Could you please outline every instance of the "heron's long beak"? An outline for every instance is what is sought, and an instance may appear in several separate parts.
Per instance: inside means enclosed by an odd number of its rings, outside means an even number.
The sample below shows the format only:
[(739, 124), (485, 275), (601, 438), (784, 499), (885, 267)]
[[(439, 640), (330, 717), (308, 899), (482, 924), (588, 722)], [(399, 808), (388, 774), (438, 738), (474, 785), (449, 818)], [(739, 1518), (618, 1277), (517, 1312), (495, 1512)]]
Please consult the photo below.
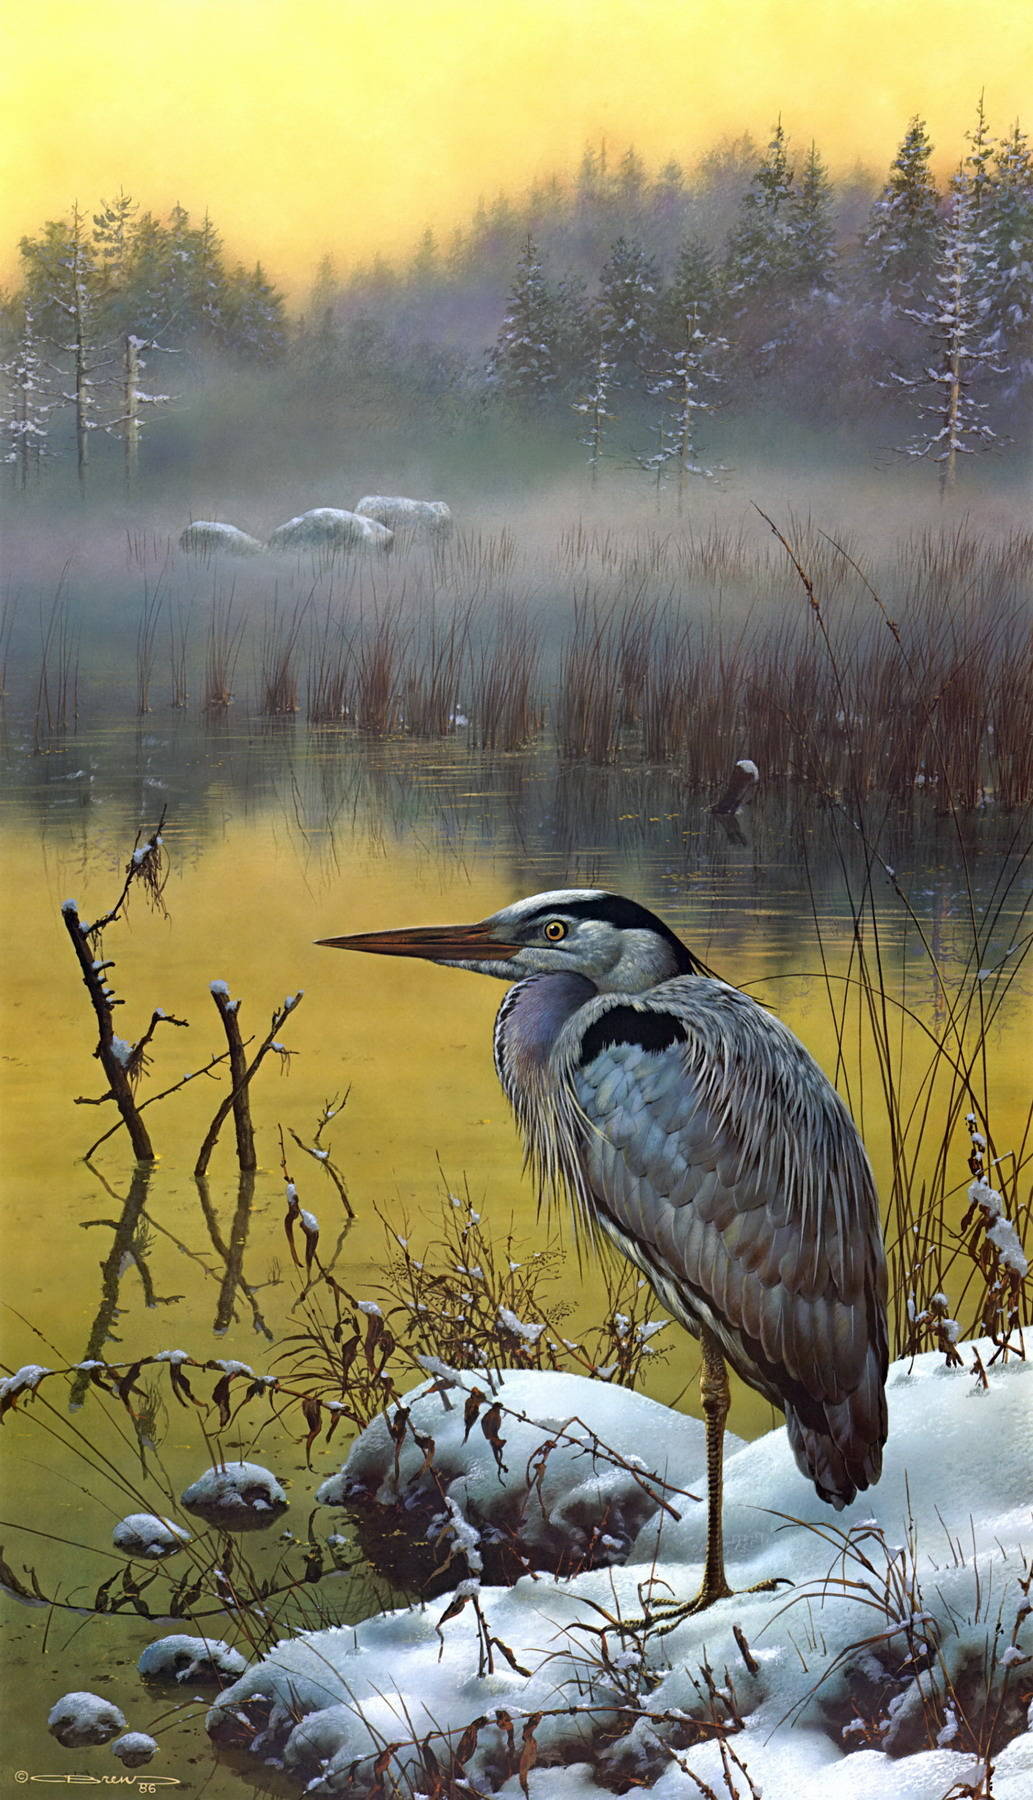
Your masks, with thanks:
[(369, 953), (423, 958), (436, 961), (468, 963), (472, 962), (505, 960), (517, 954), (522, 946), (501, 941), (495, 936), (490, 921), (473, 924), (438, 927), (398, 929), (316, 941), (319, 945)]

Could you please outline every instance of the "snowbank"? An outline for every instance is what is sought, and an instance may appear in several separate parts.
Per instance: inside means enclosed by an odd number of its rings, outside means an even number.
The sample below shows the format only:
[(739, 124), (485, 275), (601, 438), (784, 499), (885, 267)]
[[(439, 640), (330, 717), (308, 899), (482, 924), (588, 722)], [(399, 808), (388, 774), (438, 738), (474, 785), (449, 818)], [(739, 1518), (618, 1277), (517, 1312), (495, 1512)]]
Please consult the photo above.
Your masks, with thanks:
[[(453, 1557), (446, 1586), (471, 1573), (507, 1582), (529, 1568), (566, 1572), (626, 1561), (633, 1543), (667, 1505), (696, 1511), (705, 1485), (705, 1448), (702, 1422), (678, 1415), (645, 1396), (573, 1374), (515, 1370), (488, 1377), (464, 1376), (468, 1389), (443, 1397), (433, 1377), (370, 1425), (352, 1447), (342, 1470), (317, 1489), (318, 1504), (345, 1507), (356, 1518), (367, 1554), (377, 1564), (381, 1547), (397, 1558), (398, 1533), (406, 1535), (412, 1553), (426, 1547), (429, 1570)], [(615, 1436), (635, 1452), (616, 1461), (606, 1449)], [(729, 1437), (729, 1448), (741, 1448), (740, 1440)], [(693, 1492), (698, 1499), (683, 1499), (681, 1490)], [(662, 1479), (647, 1480), (646, 1469)]]
[[(742, 1593), (664, 1632), (662, 1598), (689, 1599), (699, 1583), (704, 1507), (679, 1499), (680, 1520), (658, 1507), (640, 1524), (623, 1567), (589, 1569), (568, 1581), (525, 1576), (510, 1588), (482, 1588), (467, 1551), (480, 1549), (498, 1465), (476, 1421), (462, 1446), (464, 1389), (449, 1393), (460, 1424), (425, 1385), (410, 1400), (449, 1460), (442, 1474), (467, 1572), (449, 1600), (283, 1641), (220, 1696), (207, 1717), (212, 1738), (282, 1764), (292, 1781), (316, 1795), (357, 1796), (369, 1791), (375, 1759), (390, 1745), (390, 1772), (403, 1778), (421, 1766), (420, 1739), (484, 1794), (518, 1795), (521, 1762), (531, 1800), (585, 1800), (629, 1783), (661, 1800), (699, 1800), (701, 1782), (725, 1797), (736, 1756), (766, 1795), (806, 1800), (940, 1800), (954, 1782), (974, 1782), (982, 1766), (976, 1750), (992, 1733), (998, 1800), (1025, 1800), (1033, 1761), (1033, 1734), (1027, 1728), (1033, 1649), (1022, 1581), (1031, 1537), (1030, 1474), (1033, 1469), (1033, 1370), (1020, 1362), (992, 1368), (985, 1388), (968, 1368), (949, 1370), (933, 1353), (890, 1370), (890, 1440), (883, 1482), (840, 1515), (823, 1507), (796, 1469), (783, 1428), (733, 1451), (727, 1462), (727, 1547), (730, 1579), (740, 1588), (778, 1575), (791, 1583), (775, 1594)], [(692, 1480), (699, 1453), (699, 1427), (663, 1410), (662, 1432), (645, 1435), (649, 1404), (616, 1388), (600, 1389), (607, 1441), (629, 1464), (635, 1455)], [(392, 1450), (368, 1433), (345, 1468), (378, 1505), (420, 1483), (404, 1445), (394, 1474)], [(529, 1373), (504, 1383), (551, 1436), (569, 1410), (554, 1377)], [(526, 1508), (529, 1491), (517, 1453), (534, 1429), (500, 1417), (506, 1491)], [(567, 1475), (587, 1487), (595, 1450), (568, 1448)], [(565, 1504), (570, 1492), (558, 1478), (542, 1516)], [(476, 1541), (463, 1546), (464, 1506), (478, 1520)]]
[(227, 1531), (265, 1530), (280, 1517), (288, 1505), (286, 1494), (274, 1475), (261, 1465), (240, 1461), (215, 1466), (206, 1471), (182, 1493), (181, 1501), (185, 1508), (212, 1525)]

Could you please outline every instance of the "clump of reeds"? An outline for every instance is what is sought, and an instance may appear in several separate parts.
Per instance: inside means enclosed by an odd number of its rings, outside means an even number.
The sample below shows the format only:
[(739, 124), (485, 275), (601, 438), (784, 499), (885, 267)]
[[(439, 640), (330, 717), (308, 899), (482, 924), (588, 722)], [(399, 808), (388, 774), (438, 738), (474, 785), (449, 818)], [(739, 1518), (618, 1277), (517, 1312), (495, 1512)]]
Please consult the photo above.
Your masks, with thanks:
[(562, 759), (605, 764), (615, 760), (620, 746), (622, 709), (620, 679), (622, 645), (619, 621), (610, 613), (584, 601), (575, 603), (571, 629), (561, 657), (555, 708), (556, 743)]
[(151, 711), (150, 696), (156, 655), (157, 633), (165, 598), (162, 588), (162, 577), (153, 587), (145, 580), (140, 614), (138, 619), (136, 645), (136, 712), (139, 717)]
[(297, 664), (300, 637), (311, 597), (302, 602), (296, 602), (289, 612), (280, 606), (278, 592), (274, 592), (273, 604), (266, 611), (260, 648), (260, 674), (261, 710), (267, 717), (288, 717), (296, 715), (299, 710), (299, 690)]
[(426, 613), (416, 626), (402, 688), (401, 711), (405, 730), (411, 736), (428, 738), (445, 737), (455, 731), (460, 712), (461, 687), (467, 663), (473, 601), (454, 603), (446, 617), (442, 620), (432, 597)]
[(72, 611), (67, 584), (68, 564), (57, 584), (49, 609), (40, 609), (40, 657), (36, 688), (33, 734), (33, 749), (35, 754), (43, 753), (77, 726), (79, 705), (78, 693), (79, 675), (80, 633)]
[(396, 603), (375, 607), (372, 618), (360, 623), (355, 649), (355, 722), (360, 734), (374, 738), (387, 736), (398, 728), (400, 721), (400, 703), (403, 660), (410, 634), (401, 619), (399, 607)]
[(511, 602), (502, 608), (493, 640), (472, 661), (470, 702), (471, 741), (483, 751), (511, 751), (529, 744), (541, 729), (542, 715), (537, 689), (540, 649), (537, 628), (525, 614), (519, 615)]
[(215, 589), (207, 637), (202, 708), (206, 716), (215, 717), (225, 712), (233, 702), (233, 682), (245, 628), (245, 620), (236, 616), (234, 590), (225, 595)]

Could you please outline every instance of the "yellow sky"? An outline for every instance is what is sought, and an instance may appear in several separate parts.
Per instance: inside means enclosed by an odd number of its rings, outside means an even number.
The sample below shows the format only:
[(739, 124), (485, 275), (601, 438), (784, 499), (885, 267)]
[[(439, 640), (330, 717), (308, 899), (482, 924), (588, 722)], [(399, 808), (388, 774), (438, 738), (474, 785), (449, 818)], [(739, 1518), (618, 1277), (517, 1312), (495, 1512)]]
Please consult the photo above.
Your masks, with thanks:
[(324, 249), (343, 267), (375, 251), (400, 252), (428, 221), (441, 232), (467, 217), (478, 198), (575, 164), (586, 142), (605, 137), (617, 152), (631, 140), (650, 163), (674, 153), (686, 162), (724, 132), (763, 135), (778, 112), (796, 141), (815, 139), (834, 167), (861, 159), (883, 169), (913, 112), (925, 115), (946, 167), (954, 157), (981, 87), (992, 124), (1001, 129), (1029, 109), (1033, 70), (1033, 9), (1028, 0), (5, 0), (0, 78), (0, 276), (11, 277), (16, 239), (78, 198), (86, 206), (124, 186), (145, 205), (162, 212), (178, 200), (197, 214), (208, 208), (235, 255), (263, 259), (279, 282), (302, 285)]

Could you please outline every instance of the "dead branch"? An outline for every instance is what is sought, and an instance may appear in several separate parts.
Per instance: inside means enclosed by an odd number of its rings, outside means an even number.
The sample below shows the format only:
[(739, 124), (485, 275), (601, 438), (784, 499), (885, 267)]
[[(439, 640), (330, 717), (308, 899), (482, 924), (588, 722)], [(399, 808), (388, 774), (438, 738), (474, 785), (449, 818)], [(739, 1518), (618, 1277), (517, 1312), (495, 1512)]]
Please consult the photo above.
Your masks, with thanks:
[[(245, 1112), (247, 1089), (270, 1050), (277, 1048), (276, 1041), (279, 1030), (304, 996), (300, 989), (296, 994), (287, 996), (281, 1006), (274, 1011), (269, 1029), (250, 1064), (244, 1066), (242, 1054), (231, 1090), (217, 1109), (200, 1150), (194, 1169), (195, 1177), (204, 1178), (223, 1124), (231, 1111), (239, 1118), (236, 1110), (239, 1096), (245, 1096)], [(226, 1016), (234, 1017), (239, 1002), (230, 1001), (224, 984), (213, 984), (213, 996), (226, 1025)], [(248, 1164), (241, 1163), (242, 1168), (255, 1168), (257, 1163), (253, 1160)], [(238, 1124), (238, 1158), (241, 1153), (240, 1129)], [(233, 1067), (233, 1046), (231, 1041), (230, 1053), (231, 1071)], [(253, 1139), (250, 1154), (254, 1160)], [(219, 1004), (224, 1000), (226, 1011)]]

